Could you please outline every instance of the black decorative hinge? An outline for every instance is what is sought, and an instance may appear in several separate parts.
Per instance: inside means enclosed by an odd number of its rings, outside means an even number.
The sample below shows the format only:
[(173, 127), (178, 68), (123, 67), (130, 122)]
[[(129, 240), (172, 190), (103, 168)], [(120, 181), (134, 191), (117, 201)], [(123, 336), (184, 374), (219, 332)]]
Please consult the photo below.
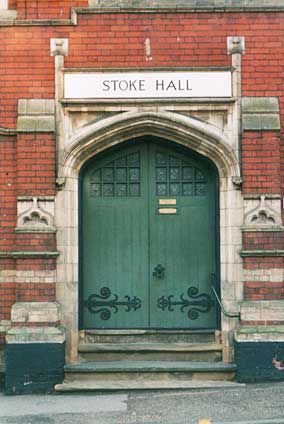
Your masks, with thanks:
[(91, 294), (88, 298), (84, 303), (84, 305), (90, 313), (99, 314), (102, 320), (109, 320), (112, 313), (117, 313), (120, 306), (125, 307), (125, 312), (128, 312), (132, 310), (136, 311), (141, 308), (142, 302), (139, 298), (135, 296), (131, 298), (130, 296), (126, 295), (124, 301), (119, 301), (117, 295), (113, 293), (113, 299), (110, 299), (111, 295), (111, 291), (108, 287), (104, 287), (100, 289), (100, 294)]
[(188, 308), (187, 315), (190, 320), (195, 320), (199, 317), (199, 313), (208, 313), (211, 309), (214, 304), (214, 302), (209, 295), (204, 293), (200, 294), (197, 287), (190, 287), (187, 291), (187, 295), (189, 299), (185, 298), (184, 294), (180, 295), (180, 300), (174, 300), (174, 295), (164, 296), (158, 299), (157, 304), (158, 308), (164, 311), (167, 310), (173, 312), (176, 306), (180, 307), (180, 311), (183, 312)]

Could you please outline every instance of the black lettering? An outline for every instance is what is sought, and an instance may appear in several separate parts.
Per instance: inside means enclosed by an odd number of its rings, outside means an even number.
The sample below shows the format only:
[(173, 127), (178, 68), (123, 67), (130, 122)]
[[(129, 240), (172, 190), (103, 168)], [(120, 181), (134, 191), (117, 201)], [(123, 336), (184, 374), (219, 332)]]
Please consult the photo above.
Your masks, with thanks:
[(145, 80), (139, 80), (139, 90), (141, 91), (145, 91)]
[(130, 79), (129, 84), (129, 91), (137, 91), (137, 87), (136, 86), (137, 80), (131, 81)]
[(117, 83), (120, 81), (116, 80), (111, 80), (110, 83), (112, 83), (113, 87), (113, 90), (116, 91), (117, 85)]
[(103, 87), (106, 87), (102, 89), (104, 90), (102, 91), (109, 91), (110, 90), (109, 81), (108, 80), (104, 80), (103, 83)]
[(126, 91), (128, 88), (128, 82), (125, 80), (121, 80), (119, 83), (119, 89), (122, 91)]
[(176, 87), (173, 80), (171, 80), (167, 86), (166, 90), (168, 90), (172, 88), (172, 89), (176, 90)]
[(178, 87), (179, 91), (184, 91), (185, 89), (183, 84), (182, 83), (183, 81), (182, 80), (178, 80)]
[(161, 87), (162, 92), (164, 89), (164, 80), (161, 81), (157, 80), (156, 81), (156, 91), (158, 91)]
[(188, 80), (186, 80), (187, 85), (186, 83), (187, 91), (191, 91), (192, 90), (190, 81)]

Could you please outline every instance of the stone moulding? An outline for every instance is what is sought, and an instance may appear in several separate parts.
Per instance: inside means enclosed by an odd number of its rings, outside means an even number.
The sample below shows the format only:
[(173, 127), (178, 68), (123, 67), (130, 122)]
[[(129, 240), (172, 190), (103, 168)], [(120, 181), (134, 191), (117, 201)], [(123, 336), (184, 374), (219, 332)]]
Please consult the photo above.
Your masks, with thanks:
[(175, 13), (182, 12), (180, 13), (237, 12), (284, 12), (283, 0), (252, 0), (249, 2), (246, 0), (240, 0), (237, 2), (234, 0), (204, 0), (201, 4), (201, 0), (115, 0), (89, 0), (89, 7), (75, 7), (71, 8), (71, 19), (16, 19), (17, 13), (16, 11), (3, 10), (0, 14), (0, 26), (72, 26), (78, 24), (78, 14), (111, 13)]
[(157, 10), (166, 8), (171, 10), (175, 9), (188, 9), (196, 11), (215, 11), (224, 10), (228, 11), (249, 10), (278, 9), (283, 9), (283, 4), (282, 0), (238, 0), (239, 1), (231, 0), (89, 0), (89, 6), (93, 8), (102, 9), (108, 8), (129, 9), (141, 9), (150, 10), (154, 9)]
[(0, 137), (1, 135), (6, 136), (13, 136), (18, 134), (16, 133), (18, 133), (16, 129), (12, 129), (0, 127)]
[(23, 258), (48, 258), (57, 258), (60, 254), (60, 252), (56, 251), (0, 251), (0, 258), (10, 258), (14, 259)]
[(239, 165), (235, 153), (229, 144), (226, 137), (219, 129), (208, 123), (186, 116), (171, 112), (161, 112), (124, 112), (119, 114), (88, 125), (78, 130), (70, 140), (69, 145), (59, 163), (58, 178), (69, 177), (68, 173), (73, 169), (79, 169), (88, 157), (92, 157), (96, 151), (102, 151), (104, 148), (103, 144), (107, 134), (107, 138), (109, 145), (114, 145), (124, 139), (129, 139), (129, 133), (134, 138), (148, 133), (162, 137), (166, 132), (167, 138), (171, 136), (173, 141), (182, 144), (186, 143), (188, 147), (199, 152), (204, 155), (211, 157), (216, 164), (222, 177), (226, 170), (236, 176), (240, 175)]
[(283, 257), (284, 255), (284, 250), (282, 249), (271, 249), (267, 250), (263, 249), (264, 250), (241, 250), (240, 252), (240, 256), (243, 257)]

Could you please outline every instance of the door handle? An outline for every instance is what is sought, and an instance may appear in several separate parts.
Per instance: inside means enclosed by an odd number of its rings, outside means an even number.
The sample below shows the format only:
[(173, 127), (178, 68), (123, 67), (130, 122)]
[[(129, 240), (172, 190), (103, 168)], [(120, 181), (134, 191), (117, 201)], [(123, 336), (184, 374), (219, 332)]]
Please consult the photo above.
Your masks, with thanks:
[(165, 267), (164, 267), (160, 264), (158, 264), (154, 269), (152, 275), (157, 278), (162, 279), (164, 278), (165, 274)]

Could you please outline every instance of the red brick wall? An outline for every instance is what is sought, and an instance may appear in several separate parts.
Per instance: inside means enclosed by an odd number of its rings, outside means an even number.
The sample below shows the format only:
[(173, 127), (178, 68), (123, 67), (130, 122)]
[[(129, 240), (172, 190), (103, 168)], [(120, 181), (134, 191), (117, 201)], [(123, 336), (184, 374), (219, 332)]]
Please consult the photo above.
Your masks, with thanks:
[(8, 320), (10, 319), (10, 315), (11, 307), (15, 301), (16, 297), (15, 296), (15, 284), (14, 282), (12, 283), (6, 282), (0, 284), (0, 320)]
[(257, 257), (249, 256), (251, 257), (247, 257), (243, 258), (243, 265), (244, 269), (250, 269), (248, 270), (259, 269), (282, 269), (284, 266), (284, 258), (280, 256), (281, 257)]
[(16, 223), (17, 200), (16, 171), (15, 153), (16, 149), (16, 141), (14, 137), (8, 137), (0, 136), (0, 250), (13, 250), (14, 242), (14, 227)]
[(55, 137), (51, 134), (19, 134), (17, 142), (17, 180), (18, 194), (19, 196), (24, 195), (55, 195)]
[(51, 270), (55, 270), (56, 268), (56, 260), (54, 259), (48, 258), (42, 259), (44, 258), (32, 258), (26, 259), (28, 258), (25, 258), (21, 259), (17, 259), (16, 266), (17, 271), (26, 271), (31, 270), (38, 271)]
[(16, 302), (34, 302), (32, 301), (41, 302), (50, 302), (55, 301), (55, 284), (51, 283), (52, 284), (46, 283), (21, 283), (16, 285)]
[[(71, 7), (82, 7), (88, 5), (88, 0), (28, 0), (17, 0), (17, 5), (16, 6), (18, 13), (18, 19), (47, 19), (70, 18), (71, 12)], [(13, 3), (15, 4), (15, 0)]]
[(284, 249), (284, 232), (243, 232), (243, 250), (261, 250)]
[(244, 300), (284, 300), (284, 282), (244, 282)]
[(33, 233), (18, 233), (16, 237), (16, 249), (20, 251), (45, 251), (43, 252), (50, 251), (56, 251), (56, 239), (55, 234), (51, 234), (47, 233), (45, 234), (37, 233), (39, 234)]
[(279, 194), (281, 189), (281, 172), (280, 137), (277, 132), (266, 132), (244, 132), (242, 139), (242, 160), (243, 182), (243, 193), (270, 193)]
[(17, 8), (17, 0), (9, 0), (8, 3), (8, 9), (11, 10), (16, 10)]

